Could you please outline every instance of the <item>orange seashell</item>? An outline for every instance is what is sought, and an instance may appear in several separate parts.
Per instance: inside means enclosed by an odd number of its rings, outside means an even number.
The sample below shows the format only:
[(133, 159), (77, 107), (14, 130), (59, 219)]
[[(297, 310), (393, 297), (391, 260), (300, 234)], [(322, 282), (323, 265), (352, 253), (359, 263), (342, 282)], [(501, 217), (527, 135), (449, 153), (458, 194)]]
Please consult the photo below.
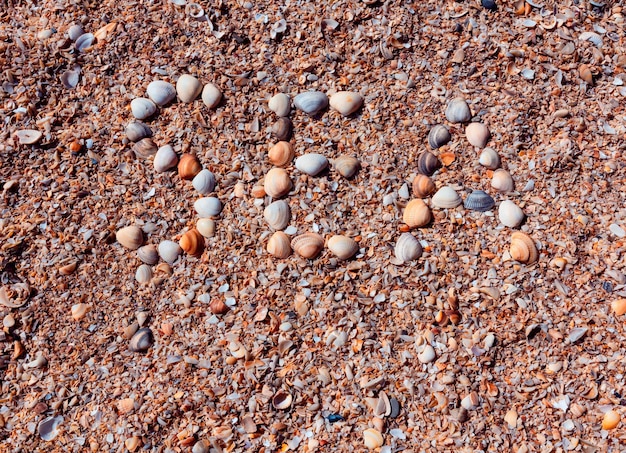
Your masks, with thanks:
[(579, 74), (582, 80), (589, 84), (593, 84), (593, 75), (590, 68), (588, 64), (582, 64), (579, 68)]
[(427, 225), (432, 219), (431, 211), (427, 205), (420, 199), (412, 199), (405, 207), (403, 215), (403, 221), (411, 228), (418, 228)]
[(289, 237), (285, 233), (281, 231), (276, 231), (270, 238), (267, 245), (267, 251), (272, 255), (276, 257), (281, 259), (286, 258), (291, 254), (291, 247)]
[(452, 152), (444, 152), (446, 153), (442, 153), (439, 155), (440, 159), (444, 166), (448, 166), (452, 164), (455, 160), (456, 159), (456, 155)]
[(183, 235), (179, 241), (180, 247), (187, 253), (193, 256), (200, 256), (204, 250), (205, 243), (205, 239), (197, 229), (193, 229), (188, 231)]
[(425, 198), (429, 196), (434, 192), (436, 188), (434, 183), (432, 179), (425, 175), (421, 174), (417, 174), (414, 179), (412, 185), (412, 190), (415, 197), (421, 198)]
[(531, 237), (524, 233), (520, 232), (514, 232), (511, 237), (510, 254), (513, 259), (522, 263), (531, 264), (538, 260), (538, 251), (534, 242)]
[(273, 198), (280, 198), (288, 194), (292, 187), (292, 183), (287, 172), (281, 168), (272, 168), (267, 174), (265, 178), (264, 187), (266, 193)]
[(622, 315), (626, 313), (626, 299), (620, 299), (615, 300), (611, 303), (611, 307), (615, 314), (618, 316)]
[(293, 238), (291, 245), (292, 249), (302, 257), (310, 259), (315, 258), (322, 250), (324, 246), (324, 240), (318, 233), (305, 233)]
[(605, 413), (602, 423), (602, 430), (610, 430), (616, 428), (620, 421), (620, 415), (616, 410), (612, 410)]
[(124, 414), (129, 412), (133, 410), (134, 408), (134, 403), (135, 403), (133, 398), (125, 398), (123, 399), (118, 401), (118, 409), (119, 413)]
[(273, 165), (281, 167), (289, 164), (293, 159), (295, 155), (294, 149), (292, 144), (286, 141), (279, 141), (269, 149), (268, 156), (269, 160)]
[(191, 180), (202, 170), (202, 166), (197, 157), (191, 154), (185, 153), (180, 157), (178, 165), (178, 172), (181, 179), (186, 180)]
[(212, 313), (217, 314), (219, 315), (224, 314), (229, 311), (230, 308), (226, 305), (222, 299), (212, 299), (210, 303), (209, 302), (209, 307)]

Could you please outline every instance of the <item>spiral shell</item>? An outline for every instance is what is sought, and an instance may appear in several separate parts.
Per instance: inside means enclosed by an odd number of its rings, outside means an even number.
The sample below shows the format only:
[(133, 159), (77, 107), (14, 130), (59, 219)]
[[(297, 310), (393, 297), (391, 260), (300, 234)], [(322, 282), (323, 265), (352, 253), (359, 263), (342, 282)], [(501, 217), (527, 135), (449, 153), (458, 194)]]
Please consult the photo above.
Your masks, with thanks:
[(222, 203), (218, 198), (214, 197), (205, 197), (197, 199), (194, 204), (194, 208), (200, 218), (208, 218), (219, 215), (222, 209)]
[(316, 257), (322, 250), (324, 246), (324, 240), (318, 233), (305, 233), (293, 238), (291, 242), (291, 247), (296, 253), (305, 258), (311, 259)]
[(133, 335), (129, 343), (129, 347), (131, 351), (136, 352), (145, 352), (153, 345), (154, 341), (154, 337), (152, 331), (148, 328), (141, 328)]
[(170, 240), (165, 240), (160, 243), (158, 247), (158, 254), (163, 260), (169, 264), (173, 264), (176, 260), (182, 251), (178, 243)]
[(475, 190), (465, 199), (464, 206), (466, 209), (478, 211), (483, 212), (488, 211), (494, 207), (495, 203), (492, 197), (485, 192), (481, 190)]
[(142, 122), (138, 121), (133, 121), (128, 124), (125, 129), (125, 132), (128, 139), (133, 142), (136, 142), (144, 138), (150, 137), (152, 136), (152, 132), (149, 126)]
[(327, 246), (330, 251), (341, 260), (347, 260), (353, 257), (359, 250), (359, 244), (354, 240), (346, 236), (340, 235), (333, 235), (328, 241)]
[(169, 83), (161, 80), (157, 80), (150, 83), (147, 88), (147, 93), (150, 99), (157, 105), (161, 107), (167, 104), (173, 100), (176, 96), (176, 91), (174, 87)]
[(186, 74), (182, 74), (178, 79), (176, 85), (176, 91), (180, 100), (185, 103), (190, 103), (194, 101), (200, 94), (203, 88), (202, 84), (196, 77)]
[(447, 120), (452, 123), (465, 123), (470, 121), (472, 117), (471, 111), (467, 103), (463, 98), (457, 98), (450, 101), (446, 109), (445, 114)]
[(462, 204), (462, 200), (458, 193), (450, 186), (445, 186), (438, 190), (432, 198), (432, 206), (442, 209), (450, 209), (455, 208), (461, 204)]
[(267, 245), (267, 250), (269, 253), (277, 258), (282, 259), (287, 258), (291, 254), (291, 250), (290, 239), (285, 233), (281, 231), (276, 231), (270, 238)]
[(152, 270), (150, 266), (146, 264), (143, 264), (138, 267), (136, 271), (135, 278), (137, 282), (142, 284), (149, 283), (152, 278)]
[(142, 245), (143, 241), (143, 232), (139, 227), (135, 226), (127, 226), (117, 231), (116, 236), (116, 240), (123, 246), (131, 250), (136, 250)]
[(359, 110), (363, 103), (363, 97), (359, 93), (350, 91), (339, 91), (331, 96), (329, 102), (330, 107), (337, 111), (344, 116), (349, 116)]
[(290, 142), (284, 141), (279, 141), (269, 149), (268, 156), (269, 160), (273, 165), (281, 167), (287, 165), (291, 162), (295, 155), (294, 151), (293, 146)]
[(318, 91), (310, 91), (297, 95), (294, 99), (294, 103), (295, 107), (311, 116), (315, 116), (317, 115), (328, 107), (329, 103), (327, 95)]
[(287, 141), (291, 139), (293, 131), (293, 124), (289, 118), (285, 117), (280, 117), (272, 126), (271, 131), (275, 138), (280, 141)]
[(447, 127), (443, 125), (435, 125), (430, 129), (428, 136), (428, 142), (432, 149), (436, 149), (446, 144), (451, 140), (451, 136), (449, 131)]
[(139, 97), (132, 100), (130, 104), (131, 112), (135, 118), (139, 120), (143, 120), (148, 118), (155, 114), (157, 107), (155, 103), (151, 100), (146, 98)]
[(351, 156), (345, 155), (341, 155), (333, 161), (334, 167), (341, 176), (348, 179), (352, 178), (358, 171), (360, 167), (360, 163), (357, 158)]
[(301, 156), (296, 159), (295, 165), (298, 170), (311, 176), (315, 176), (322, 172), (328, 165), (328, 161), (326, 157), (321, 154), (315, 153), (309, 153)]
[(402, 234), (398, 239), (395, 246), (394, 252), (397, 259), (404, 262), (415, 260), (419, 258), (422, 254), (423, 250), (421, 245), (417, 239), (410, 233), (407, 232)]
[(178, 161), (178, 157), (170, 145), (166, 145), (159, 148), (156, 153), (154, 159), (153, 163), (155, 171), (161, 173), (166, 171), (177, 166)]
[(205, 195), (210, 193), (214, 191), (215, 187), (215, 175), (210, 171), (206, 169), (202, 169), (193, 179), (192, 182), (193, 187), (201, 194)]
[(524, 233), (520, 232), (514, 232), (511, 237), (510, 254), (512, 259), (527, 264), (531, 264), (538, 260), (538, 251), (534, 242), (531, 237)]
[(207, 83), (204, 87), (202, 91), (202, 95), (201, 97), (203, 102), (209, 109), (213, 109), (218, 106), (222, 98), (222, 93), (219, 88), (215, 85), (211, 83)]
[(147, 245), (137, 248), (137, 254), (138, 258), (144, 263), (150, 265), (155, 265), (158, 261), (158, 252), (156, 246), (151, 244)]
[(435, 185), (433, 181), (430, 177), (423, 174), (417, 174), (414, 179), (412, 183), (412, 190), (415, 197), (421, 198), (425, 198), (431, 195), (435, 190)]
[(264, 210), (264, 217), (270, 227), (276, 230), (282, 230), (288, 225), (291, 218), (291, 213), (289, 205), (285, 200), (278, 200), (268, 205)]
[(465, 131), (466, 137), (471, 145), (480, 148), (484, 148), (489, 140), (490, 138), (490, 131), (484, 124), (475, 122), (468, 124)]
[(287, 172), (281, 168), (273, 168), (266, 174), (264, 182), (265, 193), (273, 198), (280, 198), (288, 194), (292, 187), (292, 183)]
[(518, 207), (513, 201), (509, 200), (505, 200), (500, 203), (498, 213), (499, 219), (502, 224), (508, 227), (513, 228), (517, 228), (523, 223), (525, 216), (521, 208)]
[(290, 97), (286, 94), (282, 93), (278, 93), (269, 100), (268, 104), (268, 108), (275, 113), (278, 117), (285, 117), (289, 115), (290, 111)]
[(403, 213), (403, 222), (411, 228), (418, 228), (427, 225), (432, 219), (431, 211), (425, 203), (420, 199), (412, 199), (406, 206)]
[(186, 180), (191, 180), (202, 170), (202, 166), (198, 159), (195, 155), (191, 154), (185, 153), (180, 158), (178, 165), (178, 172), (181, 179)]
[(433, 154), (427, 151), (421, 154), (418, 158), (417, 162), (417, 166), (418, 172), (427, 176), (431, 176), (441, 167), (441, 163), (437, 157)]
[(514, 182), (509, 172), (503, 169), (497, 169), (493, 174), (491, 184), (492, 187), (497, 190), (504, 193), (514, 191)]
[(501, 160), (499, 154), (493, 148), (484, 148), (479, 157), (479, 164), (489, 169), (494, 170), (501, 166)]
[(204, 252), (205, 242), (204, 238), (197, 229), (192, 229), (183, 234), (179, 241), (179, 245), (184, 251), (190, 255), (195, 256), (199, 256)]

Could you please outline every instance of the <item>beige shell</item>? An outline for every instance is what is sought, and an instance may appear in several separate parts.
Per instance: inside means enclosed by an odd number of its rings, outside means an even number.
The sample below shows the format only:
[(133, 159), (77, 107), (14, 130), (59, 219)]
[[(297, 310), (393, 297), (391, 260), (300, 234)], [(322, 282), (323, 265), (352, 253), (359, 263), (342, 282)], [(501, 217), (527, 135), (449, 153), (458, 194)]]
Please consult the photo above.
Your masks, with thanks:
[(430, 177), (423, 174), (417, 174), (414, 179), (412, 183), (412, 187), (413, 195), (419, 198), (425, 198), (431, 195), (435, 190), (435, 185), (433, 181)]
[(384, 439), (381, 433), (377, 430), (373, 428), (369, 428), (365, 430), (364, 429), (363, 434), (364, 444), (368, 449), (373, 450), (377, 449), (383, 445)]
[(527, 264), (531, 264), (538, 260), (538, 251), (534, 242), (531, 237), (524, 233), (520, 232), (514, 232), (511, 237), (510, 254), (514, 260)]
[(139, 97), (132, 100), (130, 104), (131, 111), (134, 117), (139, 120), (143, 120), (149, 118), (156, 112), (157, 108), (156, 104), (152, 100), (145, 98)]
[(417, 228), (425, 226), (431, 221), (432, 217), (431, 212), (427, 205), (420, 199), (412, 199), (405, 207), (403, 215), (403, 221), (411, 228)]
[(347, 260), (351, 258), (358, 253), (359, 249), (359, 244), (354, 240), (346, 236), (340, 235), (333, 235), (328, 241), (327, 246), (330, 251), (341, 260)]
[(282, 230), (288, 225), (291, 219), (291, 213), (289, 205), (285, 200), (279, 200), (273, 202), (264, 209), (264, 217), (270, 227), (276, 230)]
[(179, 243), (180, 247), (188, 254), (194, 256), (199, 256), (203, 253), (205, 245), (205, 240), (198, 230), (193, 229), (188, 231), (180, 238)]
[(352, 156), (346, 155), (341, 155), (334, 160), (333, 164), (338, 173), (345, 178), (352, 178), (358, 171), (360, 167), (360, 163), (358, 159)]
[(85, 317), (90, 310), (91, 309), (90, 305), (83, 303), (76, 303), (78, 304), (74, 304), (71, 308), (71, 314), (72, 318), (76, 321), (79, 321)]
[(293, 159), (295, 154), (293, 146), (290, 142), (284, 141), (279, 141), (269, 149), (268, 156), (270, 162), (274, 165), (280, 167), (288, 165)]
[(350, 91), (340, 91), (330, 96), (329, 103), (331, 108), (337, 111), (344, 116), (348, 116), (356, 112), (363, 105), (363, 97), (359, 93)]
[(490, 131), (484, 124), (480, 123), (471, 123), (467, 125), (465, 132), (468, 140), (470, 144), (476, 147), (481, 148), (485, 147), (490, 138)]
[(29, 129), (20, 130), (15, 132), (14, 136), (16, 137), (20, 144), (31, 145), (29, 144), (34, 144), (40, 141), (43, 136), (43, 133), (37, 130)]
[(456, 191), (452, 187), (448, 186), (444, 186), (435, 193), (432, 198), (432, 206), (442, 209), (450, 209), (455, 208), (462, 203), (462, 199)]
[(184, 153), (180, 158), (178, 165), (178, 172), (181, 179), (188, 180), (192, 180), (202, 169), (202, 165), (196, 156), (192, 154)]
[(523, 211), (513, 201), (509, 200), (505, 200), (500, 203), (498, 211), (498, 216), (501, 223), (506, 226), (512, 228), (516, 228), (520, 226), (524, 220), (525, 216)]
[(123, 246), (131, 250), (136, 250), (142, 245), (143, 241), (143, 232), (139, 227), (135, 226), (127, 226), (117, 231), (116, 236), (116, 240)]
[(283, 410), (287, 409), (291, 406), (293, 399), (292, 395), (280, 389), (272, 398), (272, 404), (276, 409)]
[(195, 77), (191, 75), (185, 74), (179, 77), (176, 84), (176, 91), (180, 100), (185, 103), (190, 103), (194, 101), (200, 94), (203, 88), (201, 82)]
[(492, 148), (486, 147), (488, 148), (484, 148), (479, 157), (479, 161), (480, 165), (492, 170), (499, 168), (501, 164), (501, 160), (499, 154)]
[(152, 270), (150, 266), (146, 264), (143, 264), (138, 267), (136, 271), (135, 278), (138, 283), (144, 284), (149, 283), (152, 278), (153, 275)]
[(412, 234), (407, 232), (402, 234), (398, 239), (394, 251), (395, 256), (399, 261), (405, 262), (415, 260), (419, 258), (422, 254), (423, 250), (421, 245), (419, 241)]
[(298, 170), (311, 176), (315, 176), (322, 172), (328, 165), (328, 161), (326, 157), (321, 154), (317, 153), (308, 153), (298, 157), (295, 162), (295, 166)]
[(270, 238), (267, 245), (267, 251), (272, 255), (276, 257), (281, 259), (286, 258), (291, 254), (291, 250), (290, 239), (285, 233), (281, 231), (276, 231)]
[(204, 87), (202, 91), (202, 95), (201, 97), (203, 102), (209, 109), (213, 109), (218, 106), (222, 98), (222, 93), (219, 88), (215, 85), (211, 83), (207, 83)]
[(216, 224), (213, 219), (205, 218), (200, 218), (196, 223), (196, 228), (200, 234), (206, 238), (214, 237), (215, 232)]
[(147, 245), (138, 248), (137, 253), (138, 258), (144, 263), (150, 265), (155, 265), (158, 261), (158, 254), (156, 246), (151, 244)]
[(282, 93), (278, 93), (268, 100), (268, 108), (275, 113), (278, 117), (286, 117), (290, 112), (290, 97), (286, 94)]
[(492, 187), (497, 190), (504, 193), (514, 191), (514, 182), (512, 177), (508, 171), (503, 169), (497, 169), (493, 174), (491, 184)]
[(136, 157), (146, 159), (156, 154), (158, 149), (157, 145), (154, 142), (151, 138), (146, 137), (140, 140), (132, 146), (132, 150)]
[(291, 242), (291, 247), (296, 253), (305, 258), (311, 259), (316, 257), (322, 250), (324, 246), (324, 240), (318, 233), (305, 233), (293, 238)]
[(182, 251), (178, 243), (170, 240), (164, 240), (159, 244), (158, 249), (159, 256), (165, 261), (170, 264), (174, 263)]
[(159, 148), (154, 157), (153, 163), (155, 171), (161, 173), (166, 171), (177, 166), (178, 161), (178, 157), (170, 145), (166, 145)]
[(288, 194), (292, 187), (292, 183), (287, 172), (281, 168), (273, 168), (266, 174), (264, 182), (265, 193), (273, 198), (280, 198)]

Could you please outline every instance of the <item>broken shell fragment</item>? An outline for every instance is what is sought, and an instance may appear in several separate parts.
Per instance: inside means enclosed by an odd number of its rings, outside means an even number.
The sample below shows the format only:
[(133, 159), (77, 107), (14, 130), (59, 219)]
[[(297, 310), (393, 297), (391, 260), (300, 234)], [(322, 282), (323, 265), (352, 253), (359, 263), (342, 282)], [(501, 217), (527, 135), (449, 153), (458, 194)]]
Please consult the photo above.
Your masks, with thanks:
[(324, 240), (318, 233), (305, 233), (293, 238), (291, 242), (291, 247), (296, 253), (304, 258), (311, 259), (315, 258), (322, 250), (324, 246)]
[(134, 352), (145, 352), (153, 345), (154, 341), (154, 337), (152, 331), (148, 328), (141, 328), (133, 335), (129, 343), (129, 349)]
[(289, 237), (285, 233), (281, 231), (276, 231), (270, 238), (267, 245), (267, 252), (276, 257), (281, 259), (286, 258), (291, 254), (291, 247)]
[(187, 180), (191, 180), (202, 170), (202, 166), (198, 159), (195, 155), (186, 153), (182, 155), (178, 163), (178, 172), (181, 179)]
[(14, 133), (20, 144), (30, 145), (39, 142), (43, 136), (43, 133), (37, 130), (26, 129), (24, 130), (20, 130)]
[(90, 310), (90, 306), (86, 304), (82, 303), (77, 303), (79, 304), (74, 304), (71, 308), (71, 314), (72, 318), (76, 321), (79, 321), (85, 317)]
[(202, 90), (202, 94), (201, 97), (204, 104), (210, 109), (216, 108), (219, 104), (222, 98), (222, 93), (220, 89), (215, 85), (211, 83), (207, 83)]
[(337, 158), (333, 161), (333, 165), (339, 174), (345, 178), (352, 178), (358, 171), (360, 167), (360, 164), (357, 158), (350, 156), (346, 155), (342, 155)]
[(294, 99), (294, 103), (295, 107), (311, 116), (316, 116), (328, 107), (329, 103), (327, 95), (318, 91), (310, 91), (297, 95)]
[(437, 157), (433, 154), (427, 151), (421, 154), (418, 158), (417, 163), (418, 172), (427, 176), (431, 176), (441, 167), (441, 163)]
[(468, 140), (470, 144), (476, 147), (481, 148), (485, 147), (490, 138), (490, 131), (484, 124), (480, 123), (471, 123), (467, 125), (465, 132)]
[(394, 253), (396, 258), (401, 261), (404, 262), (412, 261), (418, 259), (422, 254), (423, 250), (421, 245), (419, 241), (412, 234), (407, 232), (402, 234), (398, 239), (395, 246)]
[(173, 168), (177, 166), (178, 161), (178, 157), (173, 149), (170, 145), (166, 145), (159, 148), (156, 153), (154, 157), (153, 165), (156, 172), (161, 173)]
[(311, 176), (315, 176), (322, 172), (328, 165), (328, 161), (326, 157), (320, 154), (316, 153), (309, 153), (301, 156), (296, 159), (295, 165), (298, 170)]
[(173, 85), (167, 82), (159, 80), (157, 80), (150, 83), (147, 88), (147, 94), (150, 99), (157, 105), (161, 107), (167, 104), (173, 100), (176, 96), (176, 90)]
[(135, 226), (127, 226), (117, 231), (116, 236), (116, 240), (123, 246), (131, 250), (136, 250), (142, 245), (143, 241), (143, 232), (139, 227)]
[(465, 123), (470, 121), (472, 117), (470, 109), (467, 103), (463, 98), (457, 98), (450, 101), (446, 109), (445, 114), (447, 120), (452, 123)]
[(60, 415), (58, 416), (51, 416), (41, 420), (37, 426), (37, 429), (40, 436), (44, 441), (51, 441), (55, 439), (59, 433), (58, 428), (65, 419)]
[(492, 148), (486, 147), (488, 148), (484, 148), (479, 157), (479, 164), (489, 169), (494, 170), (500, 167), (501, 161), (499, 154)]
[(290, 111), (290, 97), (286, 94), (282, 93), (278, 93), (269, 100), (268, 104), (268, 108), (275, 113), (278, 117), (285, 117), (289, 115)]
[(497, 190), (504, 193), (514, 191), (514, 182), (512, 177), (508, 171), (500, 168), (493, 173), (491, 184), (492, 187)]
[(287, 409), (291, 406), (293, 398), (291, 394), (280, 389), (272, 398), (272, 404), (275, 408), (279, 410), (283, 410)]
[(351, 238), (341, 235), (333, 235), (328, 241), (327, 245), (329, 250), (336, 256), (341, 260), (347, 260), (353, 257), (359, 250), (359, 244)]
[(520, 232), (514, 232), (511, 237), (510, 254), (514, 260), (527, 264), (533, 264), (538, 258), (538, 251), (534, 242), (531, 237), (524, 233)]
[(289, 205), (285, 200), (279, 200), (273, 202), (264, 209), (264, 217), (270, 227), (276, 230), (282, 230), (288, 225), (291, 219), (291, 213)]
[(281, 168), (273, 168), (266, 174), (264, 182), (264, 189), (267, 195), (271, 196), (273, 198), (280, 198), (288, 194), (292, 187), (292, 183), (287, 172)]
[(464, 207), (467, 209), (482, 212), (488, 211), (494, 207), (495, 203), (492, 197), (485, 192), (481, 190), (475, 190), (464, 200)]
[(449, 131), (447, 127), (443, 125), (435, 125), (430, 129), (428, 136), (428, 142), (432, 149), (436, 149), (446, 144), (451, 140), (451, 136)]
[(205, 244), (205, 240), (198, 230), (193, 229), (188, 231), (180, 238), (179, 243), (180, 247), (188, 254), (196, 257), (201, 255), (204, 250)]
[(363, 105), (363, 97), (359, 93), (350, 91), (339, 91), (331, 96), (329, 100), (330, 107), (337, 111), (344, 116), (348, 116), (356, 112)]
[(432, 198), (431, 202), (432, 206), (442, 209), (450, 209), (455, 208), (461, 204), (462, 200), (460, 196), (452, 187), (448, 186), (444, 186), (435, 193)]
[(417, 174), (414, 179), (412, 183), (412, 190), (415, 197), (421, 198), (425, 198), (431, 195), (435, 191), (436, 187), (433, 181), (430, 177), (423, 174)]
[(180, 100), (185, 103), (190, 103), (194, 101), (200, 94), (203, 88), (201, 82), (195, 77), (191, 75), (187, 74), (182, 74), (178, 79), (176, 85), (176, 91)]
[(426, 345), (422, 351), (418, 355), (418, 359), (422, 364), (426, 364), (431, 362), (435, 360), (436, 358), (436, 354), (434, 348), (430, 345)]
[(498, 216), (501, 223), (506, 226), (512, 228), (517, 228), (523, 223), (525, 216), (521, 208), (518, 207), (513, 201), (509, 200), (505, 200), (500, 203), (498, 211)]
[(134, 117), (139, 120), (143, 120), (149, 118), (156, 113), (157, 107), (155, 103), (151, 100), (147, 98), (140, 97), (132, 100), (130, 104), (131, 111)]
[(403, 213), (403, 222), (411, 228), (417, 228), (422, 227), (430, 223), (432, 216), (430, 210), (423, 200), (419, 199), (412, 199), (406, 206)]

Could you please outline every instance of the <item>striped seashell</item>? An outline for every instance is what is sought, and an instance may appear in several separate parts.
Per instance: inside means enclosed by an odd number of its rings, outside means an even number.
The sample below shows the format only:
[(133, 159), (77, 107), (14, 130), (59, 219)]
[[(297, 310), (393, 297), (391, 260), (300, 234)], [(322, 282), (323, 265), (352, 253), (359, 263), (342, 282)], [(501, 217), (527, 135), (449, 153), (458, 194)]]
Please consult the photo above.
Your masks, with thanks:
[(264, 217), (270, 227), (276, 230), (282, 230), (288, 225), (291, 219), (291, 213), (289, 205), (285, 200), (279, 200), (273, 202), (264, 209)]
[(465, 208), (471, 210), (483, 212), (491, 210), (494, 206), (495, 202), (492, 197), (485, 192), (481, 190), (475, 190), (465, 199), (464, 206)]
[(310, 259), (315, 258), (322, 250), (324, 246), (324, 240), (318, 233), (305, 233), (293, 238), (291, 242), (291, 248), (299, 255), (305, 258)]
[(418, 158), (417, 162), (417, 166), (418, 172), (427, 176), (431, 176), (441, 167), (441, 163), (437, 157), (433, 154), (427, 151), (421, 154)]
[(412, 199), (406, 206), (403, 213), (403, 222), (411, 228), (417, 228), (425, 226), (432, 220), (432, 215), (430, 210), (426, 204), (420, 199)]
[(453, 188), (449, 186), (445, 186), (438, 190), (432, 198), (432, 206), (442, 209), (450, 209), (455, 208), (463, 202), (461, 198), (457, 192)]

